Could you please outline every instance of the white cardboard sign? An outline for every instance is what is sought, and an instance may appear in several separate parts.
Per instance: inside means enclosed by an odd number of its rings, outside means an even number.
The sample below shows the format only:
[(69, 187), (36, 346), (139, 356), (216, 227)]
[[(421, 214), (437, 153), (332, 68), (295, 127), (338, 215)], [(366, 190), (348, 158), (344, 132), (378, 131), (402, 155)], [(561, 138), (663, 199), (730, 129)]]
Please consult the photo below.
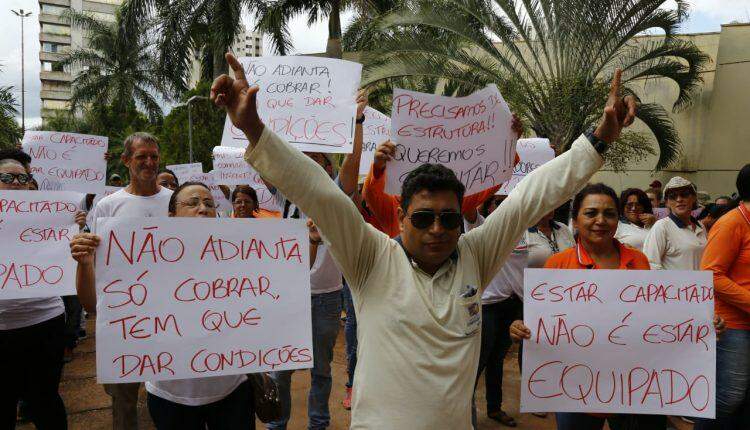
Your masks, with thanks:
[(273, 196), (259, 175), (244, 159), (245, 150), (241, 148), (218, 146), (213, 148), (213, 164), (214, 168), (213, 173), (215, 181), (219, 184), (226, 185), (249, 185), (255, 189), (258, 199), (260, 208), (272, 211), (278, 211), (280, 210)]
[(189, 181), (192, 176), (204, 174), (203, 173), (202, 163), (187, 163), (185, 164), (167, 165), (166, 168), (172, 171), (176, 175), (177, 179), (180, 184)]
[(361, 157), (359, 175), (367, 175), (374, 160), (375, 151), (378, 145), (390, 139), (391, 121), (389, 117), (374, 109), (368, 106), (364, 110), (365, 121), (363, 128), (363, 145)]
[(0, 235), (3, 239), (3, 244), (0, 248), (0, 300), (37, 297), (50, 297), (76, 294), (75, 283), (76, 264), (70, 255), (69, 241), (79, 231), (74, 219), (82, 195), (74, 192), (0, 191)]
[(102, 238), (96, 261), (97, 299), (97, 375), (99, 383), (116, 383), (193, 378), (313, 367), (307, 228), (301, 220), (278, 220), (178, 218), (99, 218), (98, 228)]
[(524, 322), (531, 332), (531, 339), (524, 341), (521, 389), (521, 412), (572, 412), (653, 414), (714, 418), (715, 411), (716, 338), (713, 325), (713, 278), (709, 271), (566, 270), (526, 269), (524, 284)]
[[(272, 56), (268, 57), (243, 57), (238, 59), (244, 69), (249, 85), (259, 85), (257, 100), (258, 113), (266, 126), (302, 151), (337, 153), (352, 153), (356, 112), (356, 93), (360, 83), (362, 67), (360, 63), (322, 57), (294, 56)], [(221, 146), (247, 147), (248, 142), (244, 134), (233, 126), (227, 115), (221, 142)]]
[(516, 150), (520, 160), (514, 167), (511, 178), (503, 184), (496, 194), (499, 195), (508, 195), (517, 185), (527, 175), (540, 166), (545, 163), (552, 160), (555, 156), (554, 150), (550, 146), (549, 140), (545, 138), (528, 138), (517, 140)]
[(465, 97), (447, 97), (398, 89), (394, 90), (391, 118), (391, 140), (397, 145), (394, 159), (387, 165), (386, 193), (400, 195), (401, 186), (407, 174), (424, 163), (442, 164), (452, 169), (466, 188), (467, 195), (476, 193), (507, 181), (511, 176), (515, 157), (516, 135), (511, 129), (512, 115), (506, 103), (494, 84)]
[(32, 156), (31, 169), (37, 181), (40, 190), (69, 191), (96, 194), (104, 191), (106, 176), (106, 161), (103, 157), (108, 148), (108, 138), (103, 136), (88, 135), (65, 132), (47, 131), (25, 131), (23, 142), (23, 150)]

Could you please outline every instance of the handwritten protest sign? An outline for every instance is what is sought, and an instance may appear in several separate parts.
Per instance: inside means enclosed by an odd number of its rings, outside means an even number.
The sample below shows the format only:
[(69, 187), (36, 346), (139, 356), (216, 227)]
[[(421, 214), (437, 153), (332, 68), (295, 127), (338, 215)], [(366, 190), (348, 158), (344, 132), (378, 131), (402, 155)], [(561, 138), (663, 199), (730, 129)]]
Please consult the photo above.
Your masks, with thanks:
[(715, 406), (715, 334), (713, 326), (713, 286), (711, 272), (680, 271), (559, 270), (526, 269), (524, 292), (524, 323), (531, 331), (531, 340), (525, 341), (521, 390), (521, 412), (551, 412), (638, 413), (714, 418)]
[(244, 154), (245, 150), (241, 148), (217, 146), (213, 148), (213, 175), (216, 183), (224, 185), (249, 185), (255, 189), (258, 198), (259, 206), (264, 209), (272, 211), (279, 211), (280, 209), (273, 196), (259, 175), (244, 159)]
[(37, 297), (49, 297), (75, 294), (75, 263), (70, 255), (69, 241), (79, 230), (73, 219), (79, 207), (82, 195), (74, 192), (0, 191), (0, 235), (3, 239), (3, 245), (0, 249), (0, 300)]
[(40, 190), (73, 191), (96, 194), (104, 191), (106, 172), (106, 163), (104, 156), (108, 148), (108, 137), (79, 134), (66, 132), (44, 131), (28, 131), (24, 134), (23, 145), (24, 151), (30, 154), (32, 158), (31, 167), (32, 172), (36, 179)]
[[(356, 92), (359, 87), (362, 67), (360, 63), (322, 57), (292, 56), (238, 58), (251, 85), (259, 85), (257, 99), (258, 113), (266, 126), (302, 151), (340, 153), (352, 153), (356, 111)], [(247, 147), (248, 143), (243, 132), (235, 128), (227, 116), (220, 146)]]
[(396, 145), (394, 160), (388, 163), (386, 190), (389, 194), (400, 194), (401, 186), (406, 175), (415, 168), (425, 163), (439, 163), (451, 168), (466, 188), (466, 194), (472, 194), (502, 183), (511, 177), (515, 155), (516, 135), (511, 129), (512, 115), (506, 103), (494, 85), (489, 86), (467, 97), (453, 98), (398, 89), (394, 90), (391, 119), (391, 139)]
[(550, 146), (549, 140), (545, 138), (531, 138), (527, 139), (518, 139), (516, 149), (520, 162), (514, 166), (513, 172), (511, 178), (503, 184), (496, 194), (499, 195), (508, 195), (517, 185), (527, 175), (543, 164), (553, 159), (555, 155), (554, 151)]
[(102, 240), (96, 261), (97, 297), (97, 374), (99, 382), (132, 382), (205, 377), (313, 367), (307, 229), (302, 221), (177, 218), (101, 218), (99, 223)]
[(363, 144), (359, 174), (362, 175), (367, 175), (374, 160), (375, 151), (377, 146), (390, 138), (390, 134), (391, 122), (389, 117), (374, 109), (368, 106), (364, 112), (365, 118), (365, 122), (363, 126)]
[(186, 164), (167, 165), (166, 168), (172, 171), (176, 176), (180, 184), (189, 181), (191, 177), (195, 175), (199, 175), (203, 174), (203, 169), (201, 163), (190, 163)]

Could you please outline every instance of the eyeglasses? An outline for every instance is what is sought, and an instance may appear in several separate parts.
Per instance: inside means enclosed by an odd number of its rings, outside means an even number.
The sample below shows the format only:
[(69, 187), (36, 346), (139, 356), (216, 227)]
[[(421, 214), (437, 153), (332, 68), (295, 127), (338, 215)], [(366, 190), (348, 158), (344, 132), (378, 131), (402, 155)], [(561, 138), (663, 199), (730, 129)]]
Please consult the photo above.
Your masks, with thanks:
[(7, 173), (0, 173), (0, 182), (7, 184), (11, 184), (17, 180), (19, 184), (23, 185), (29, 183), (33, 178), (33, 174), (27, 174), (23, 173), (19, 174)]
[(412, 225), (418, 229), (425, 229), (434, 224), (436, 216), (440, 220), (440, 224), (445, 228), (449, 230), (457, 229), (461, 224), (462, 217), (460, 213), (452, 211), (441, 212), (437, 214), (432, 210), (420, 210), (412, 213), (409, 217)]
[(216, 205), (213, 200), (209, 200), (207, 199), (202, 201), (197, 198), (193, 198), (185, 201), (178, 201), (177, 203), (183, 206), (190, 208), (195, 208), (199, 207), (201, 203), (208, 209), (215, 209)]

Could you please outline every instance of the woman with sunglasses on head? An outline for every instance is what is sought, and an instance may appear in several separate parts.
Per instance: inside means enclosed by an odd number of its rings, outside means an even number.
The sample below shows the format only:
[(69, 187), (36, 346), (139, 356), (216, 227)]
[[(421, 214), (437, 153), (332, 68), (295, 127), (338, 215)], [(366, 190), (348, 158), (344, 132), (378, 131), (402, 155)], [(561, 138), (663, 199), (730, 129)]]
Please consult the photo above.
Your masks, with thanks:
[(636, 188), (630, 188), (623, 191), (620, 196), (620, 220), (615, 237), (621, 243), (642, 251), (645, 239), (650, 229), (656, 221), (656, 217), (653, 213), (651, 201), (645, 192)]
[[(61, 297), (45, 297), (22, 299), (0, 300), (0, 368), (3, 373), (3, 380), (0, 392), (0, 429), (11, 429), (15, 427), (18, 399), (23, 399), (28, 417), (38, 429), (67, 429), (66, 409), (58, 392), (63, 363), (65, 319), (65, 309)], [(0, 192), (7, 190), (28, 191), (33, 178), (29, 168), (31, 159), (29, 155), (18, 149), (0, 150)]]
[(667, 184), (664, 189), (665, 200), (670, 212), (668, 217), (659, 220), (654, 224), (646, 238), (644, 244), (643, 251), (648, 257), (651, 267), (658, 270), (700, 270), (700, 261), (707, 242), (707, 232), (702, 223), (692, 217), (692, 212), (697, 202), (697, 195), (694, 185), (683, 177), (675, 176)]
[[(229, 375), (216, 377), (146, 382), (148, 408), (153, 421), (158, 430), (225, 429), (255, 429), (255, 424), (250, 383), (245, 375)], [(209, 189), (205, 184), (198, 182), (186, 182), (177, 187), (171, 196), (168, 206), (169, 217), (186, 217), (217, 218), (216, 205)], [(94, 253), (100, 242), (99, 236), (88, 233), (75, 236), (71, 242), (71, 253), (80, 265), (93, 265)]]

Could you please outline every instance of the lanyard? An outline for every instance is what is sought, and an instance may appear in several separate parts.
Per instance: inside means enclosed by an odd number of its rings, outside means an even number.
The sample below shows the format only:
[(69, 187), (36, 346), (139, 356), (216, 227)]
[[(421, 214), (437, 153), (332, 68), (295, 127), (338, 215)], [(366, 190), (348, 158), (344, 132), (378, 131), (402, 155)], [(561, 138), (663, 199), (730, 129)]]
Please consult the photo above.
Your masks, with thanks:
[(537, 233), (545, 239), (550, 247), (554, 255), (555, 254), (559, 253), (559, 247), (556, 241), (555, 231), (554, 227), (551, 227), (551, 238), (547, 237), (541, 230), (537, 230)]

